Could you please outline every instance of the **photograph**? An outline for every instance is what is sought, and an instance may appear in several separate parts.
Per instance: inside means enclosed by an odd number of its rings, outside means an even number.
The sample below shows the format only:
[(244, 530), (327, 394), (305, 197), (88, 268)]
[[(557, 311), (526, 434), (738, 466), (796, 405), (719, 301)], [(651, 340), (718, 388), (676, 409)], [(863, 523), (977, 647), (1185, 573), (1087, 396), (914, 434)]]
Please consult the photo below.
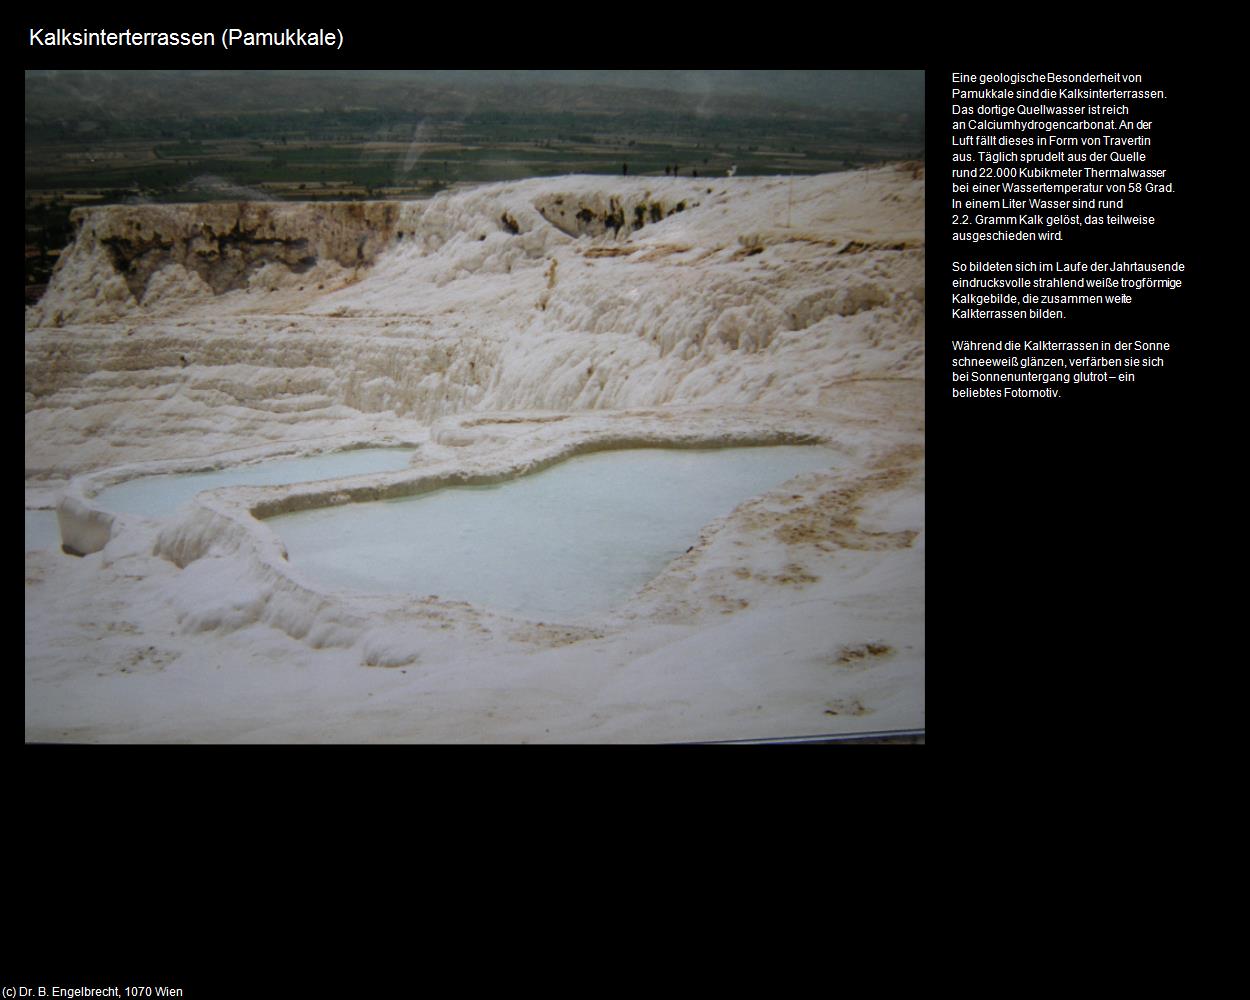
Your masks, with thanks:
[(25, 197), (25, 743), (30, 744), (924, 744), (925, 736), (926, 71), (922, 69), (718, 70), (30, 69), (24, 71)]

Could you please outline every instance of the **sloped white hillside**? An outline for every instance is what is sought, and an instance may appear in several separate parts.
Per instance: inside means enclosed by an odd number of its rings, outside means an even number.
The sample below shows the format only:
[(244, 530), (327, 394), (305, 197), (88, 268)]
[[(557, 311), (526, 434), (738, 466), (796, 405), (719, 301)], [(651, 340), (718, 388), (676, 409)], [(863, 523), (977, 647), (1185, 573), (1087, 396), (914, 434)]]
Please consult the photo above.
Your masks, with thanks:
[[(821, 177), (711, 179), (567, 177), (483, 186), (418, 203), (110, 207), (85, 211), (43, 302), (26, 312), (26, 507), (59, 507), (65, 540), (87, 556), (27, 552), (26, 735), (33, 740), (177, 740), (636, 741), (728, 738), (923, 727), (923, 518), (924, 202), (922, 169), (912, 164)], [(301, 577), (261, 519), (286, 510), (410, 493), (442, 482), (507, 477), (583, 450), (632, 444), (764, 442), (820, 439), (849, 457), (838, 470), (801, 477), (714, 524), (634, 600), (591, 626), (527, 622), (460, 602), (328, 592)], [(201, 468), (366, 443), (414, 446), (411, 468), (333, 485), (218, 489), (167, 523), (107, 515), (91, 502), (99, 486), (141, 471)]]

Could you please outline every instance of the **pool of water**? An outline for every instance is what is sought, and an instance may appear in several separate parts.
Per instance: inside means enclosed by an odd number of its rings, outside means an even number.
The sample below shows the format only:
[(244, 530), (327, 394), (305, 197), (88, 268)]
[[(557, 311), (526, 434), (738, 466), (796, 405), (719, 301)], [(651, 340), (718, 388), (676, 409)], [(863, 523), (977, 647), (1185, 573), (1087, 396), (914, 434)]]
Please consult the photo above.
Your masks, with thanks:
[(337, 452), (318, 456), (277, 460), (201, 473), (158, 475), (137, 478), (106, 488), (94, 497), (93, 502), (104, 509), (117, 513), (130, 513), (156, 518), (168, 516), (203, 490), (235, 485), (275, 485), (322, 480), (403, 469), (408, 465), (411, 449), (371, 448)]
[(693, 543), (704, 525), (799, 473), (831, 468), (840, 462), (837, 452), (814, 445), (699, 450), (637, 449), (582, 455), (530, 476), (487, 487), (452, 487), (408, 498), (297, 512), (266, 521), (285, 543), (291, 563), (327, 585), (376, 592), (404, 592), (460, 600), (529, 617), (571, 620), (608, 609), (626, 600)]
[(59, 526), (56, 512), (51, 510), (34, 510), (26, 509), (25, 514), (25, 550), (53, 549), (59, 551), (61, 544)]

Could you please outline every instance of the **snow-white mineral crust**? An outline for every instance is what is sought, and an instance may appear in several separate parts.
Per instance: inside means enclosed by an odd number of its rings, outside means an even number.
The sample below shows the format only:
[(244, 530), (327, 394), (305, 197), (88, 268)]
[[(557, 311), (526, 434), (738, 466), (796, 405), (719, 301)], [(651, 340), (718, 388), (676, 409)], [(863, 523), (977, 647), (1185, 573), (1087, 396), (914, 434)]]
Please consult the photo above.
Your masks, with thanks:
[[(29, 742), (673, 742), (909, 729), (924, 727), (924, 200), (922, 167), (909, 164), (807, 178), (546, 178), (450, 192), (423, 203), (125, 206), (80, 210), (77, 234), (41, 303), (26, 312), (25, 506), (57, 510), (66, 551), (26, 552), (25, 736)], [(263, 518), (288, 511), (408, 494), (447, 483), (498, 481), (600, 447), (824, 442), (849, 458), (831, 471), (800, 476), (705, 527), (693, 546), (631, 600), (590, 625), (529, 621), (431, 595), (385, 596), (335, 591), (304, 578)], [(197, 470), (356, 446), (401, 444), (415, 448), (408, 469), (324, 483), (214, 489), (163, 522), (104, 511), (92, 499), (104, 486), (141, 473)]]

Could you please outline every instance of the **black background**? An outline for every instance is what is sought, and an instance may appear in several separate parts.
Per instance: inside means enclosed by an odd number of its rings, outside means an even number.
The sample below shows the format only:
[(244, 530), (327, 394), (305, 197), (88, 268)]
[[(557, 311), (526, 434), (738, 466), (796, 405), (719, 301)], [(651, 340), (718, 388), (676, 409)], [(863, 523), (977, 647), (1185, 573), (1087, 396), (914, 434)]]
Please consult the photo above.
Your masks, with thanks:
[[(890, 899), (921, 903), (926, 873), (947, 850), (944, 832), (987, 810), (1020, 815), (1042, 797), (1065, 807), (1100, 800), (1098, 781), (1139, 781), (1146, 748), (1159, 746), (1161, 728), (1192, 725), (1199, 680), (1223, 642), (1197, 559), (1225, 543), (1210, 500), (1212, 443), (1224, 432), (1209, 413), (1214, 396), (1238, 387), (1230, 340), (1244, 321), (1226, 313), (1212, 235), (1237, 210), (1221, 180), (1231, 137), (1212, 130), (1211, 91), (1222, 65), (1194, 45), (1197, 30), (1017, 17), (953, 10), (925, 14), (686, 7), (633, 15), (558, 8), (507, 16), (424, 8), (413, 25), (355, 15), (267, 17), (255, 27), (342, 25), (350, 41), (344, 53), (232, 54), (222, 61), (166, 54), (74, 53), (33, 57), (21, 35), (25, 65), (44, 68), (285, 68), (648, 67), (925, 68), (928, 94), (927, 648), (945, 767), (931, 771), (925, 748), (506, 748), (23, 748), (14, 797), (24, 816), (21, 844), (45, 878), (117, 894), (131, 872), (140, 895), (239, 860), (252, 891), (225, 897), (241, 910), (263, 893), (265, 867), (310, 843), (317, 847), (309, 876), (355, 863), (367, 879), (399, 878), (395, 859), (427, 865), (431, 830), (449, 847), (444, 866), (480, 872), (479, 845), (533, 867), (534, 832), (565, 861), (593, 845), (597, 871), (632, 870), (639, 851), (667, 856), (663, 874), (694, 870), (711, 844), (730, 845), (736, 863), (724, 869), (750, 893), (761, 858), (774, 858), (768, 883), (806, 887), (815, 897), (843, 883), (847, 842), (910, 837), (889, 868), (916, 873), (902, 894), (877, 885)], [(1185, 260), (1185, 287), (1180, 293), (1142, 292), (1135, 302), (1086, 320), (1013, 325), (949, 320), (949, 260), (1017, 255), (1038, 245), (949, 243), (950, 74), (1031, 70), (1138, 71), (1169, 94), (1166, 111), (1152, 104), (1154, 165), (1167, 165), (1178, 192), (1125, 209), (1159, 217), (1158, 227), (1081, 232), (1104, 258)], [(948, 342), (986, 337), (1170, 340), (1167, 368), (1142, 370), (1137, 384), (1069, 387), (1059, 401), (952, 399)], [(172, 11), (147, 23), (169, 29), (247, 22), (216, 10), (197, 18)], [(77, 813), (80, 826), (55, 826), (46, 817)], [(202, 900), (206, 887), (191, 878), (187, 892)], [(143, 27), (144, 18), (117, 18), (117, 26)], [(218, 979), (201, 960), (193, 975)]]

